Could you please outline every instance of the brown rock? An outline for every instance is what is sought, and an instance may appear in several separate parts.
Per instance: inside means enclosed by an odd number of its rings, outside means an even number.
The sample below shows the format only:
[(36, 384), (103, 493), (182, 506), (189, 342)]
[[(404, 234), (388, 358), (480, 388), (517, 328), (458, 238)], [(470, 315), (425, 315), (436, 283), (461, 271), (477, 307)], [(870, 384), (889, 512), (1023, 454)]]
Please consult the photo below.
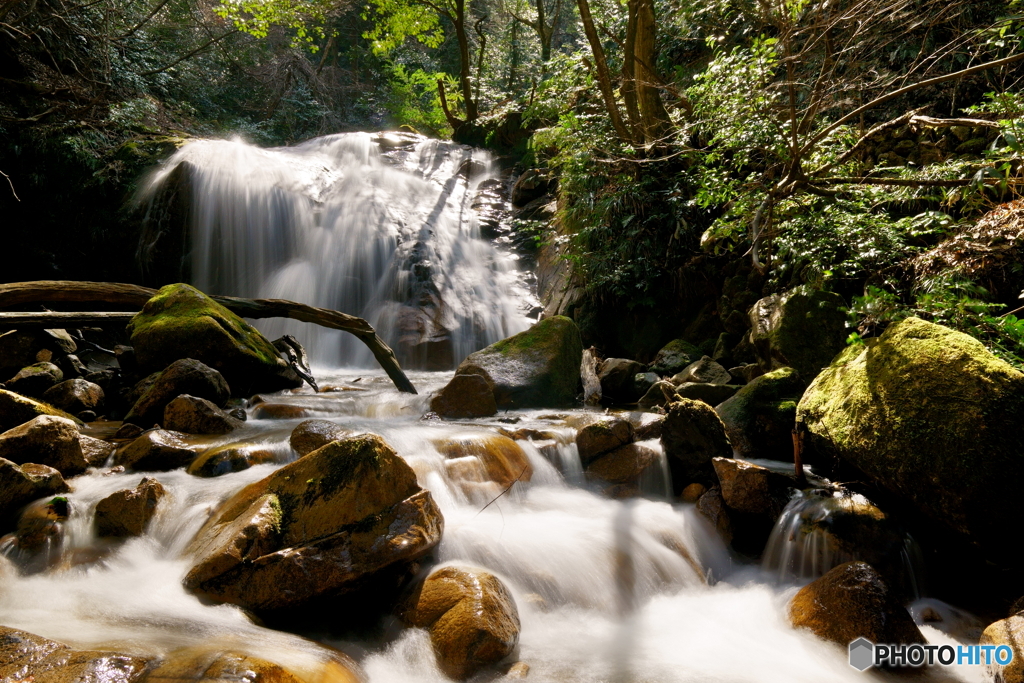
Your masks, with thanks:
[(113, 464), (140, 471), (166, 471), (189, 466), (197, 456), (197, 451), (185, 441), (185, 434), (159, 429), (146, 432), (116, 453), (113, 460)]
[(195, 646), (174, 651), (165, 656), (146, 678), (146, 683), (363, 683), (363, 677), (357, 665), (342, 653), (324, 648), (321, 663), (300, 670), (294, 670), (250, 654)]
[(4, 555), (17, 564), (22, 574), (32, 574), (46, 570), (60, 561), (64, 537), (64, 529), (61, 523), (67, 519), (68, 509), (67, 499), (60, 497), (55, 497), (48, 501), (44, 499), (30, 504), (20, 515), (15, 532), (1, 539), (0, 546), (4, 547)]
[(216, 370), (195, 359), (181, 359), (172, 363), (155, 377), (144, 380), (145, 390), (133, 405), (124, 421), (147, 427), (160, 423), (164, 416), (165, 407), (178, 396), (184, 394), (208, 400), (218, 406), (223, 406), (230, 396), (230, 389), (224, 377)]
[(419, 587), (403, 608), (401, 617), (412, 626), (428, 629), (438, 665), (445, 674), (457, 680), (465, 680), (483, 668), (499, 661), (512, 653), (518, 642), (520, 627), (518, 611), (509, 591), (497, 577), (484, 571), (454, 566), (448, 566), (434, 571)]
[(696, 508), (699, 513), (706, 517), (727, 544), (731, 543), (733, 536), (732, 523), (719, 488), (717, 486), (709, 489), (701, 495), (697, 502)]
[(600, 481), (618, 487), (615, 492), (617, 497), (628, 495), (640, 495), (640, 479), (649, 468), (658, 466), (659, 453), (653, 449), (636, 444), (626, 444), (592, 461), (585, 469), (588, 479)]
[(685, 383), (700, 383), (726, 385), (732, 381), (732, 377), (726, 369), (707, 355), (702, 358), (690, 364), (680, 372), (673, 376), (671, 380), (673, 384), (678, 385)]
[(675, 394), (675, 385), (671, 382), (667, 380), (659, 380), (650, 386), (638, 402), (638, 408), (643, 411), (651, 411), (661, 407), (664, 407), (676, 399)]
[(115, 446), (109, 442), (99, 439), (84, 435), (80, 435), (79, 442), (82, 450), (83, 456), (90, 467), (102, 467), (115, 451)]
[(513, 440), (498, 434), (486, 434), (477, 436), (463, 437), (434, 441), (435, 448), (447, 459), (474, 457), (478, 459), (482, 465), (488, 480), (496, 483), (503, 488), (518, 480), (526, 482), (532, 478), (533, 471), (528, 459), (520, 446)]
[(469, 418), (490, 416), (497, 414), (497, 406), (491, 386), (483, 376), (474, 374), (455, 375), (455, 377), (430, 401), (430, 410), (445, 418)]
[(79, 431), (75, 423), (69, 419), (42, 414), (19, 426), (0, 434), (0, 457), (19, 463), (33, 462), (49, 466), (60, 471), (62, 475), (69, 476), (83, 472), (88, 466), (81, 447)]
[(142, 479), (136, 488), (117, 491), (99, 502), (96, 508), (95, 521), (98, 537), (125, 537), (142, 535), (150, 521), (155, 514), (158, 503), (166, 494), (166, 490), (157, 480), (147, 477)]
[(5, 389), (0, 389), (0, 429), (7, 430), (29, 421), (40, 415), (52, 415), (67, 418), (78, 424), (82, 422), (67, 413), (47, 404)]
[(39, 398), (49, 389), (63, 380), (63, 372), (54, 364), (47, 362), (39, 362), (21, 369), (15, 376), (7, 380), (5, 384), (9, 389), (23, 395)]
[(717, 457), (712, 462), (719, 481), (723, 499), (730, 508), (742, 512), (765, 515), (777, 518), (787, 502), (792, 489), (796, 487), (794, 479), (761, 466), (741, 460)]
[(634, 401), (638, 398), (635, 388), (634, 381), (635, 375), (644, 371), (644, 366), (638, 362), (632, 360), (619, 358), (609, 358), (602, 362), (599, 367), (598, 376), (601, 386), (603, 396), (610, 400), (626, 403)]
[(835, 567), (823, 576), (804, 587), (797, 593), (789, 607), (790, 622), (796, 627), (809, 629), (819, 637), (845, 647), (858, 638), (863, 637), (875, 643), (895, 643), (906, 644), (926, 642), (910, 615), (895, 596), (880, 574), (865, 562), (849, 562)]
[(292, 448), (301, 456), (306, 455), (333, 441), (352, 435), (352, 431), (328, 420), (320, 419), (311, 419), (303, 422), (296, 426), (292, 432), (289, 441)]
[[(631, 421), (634, 427), (634, 439), (637, 441), (642, 441), (650, 439), (660, 439), (662, 434), (663, 425), (665, 416), (647, 412), (639, 412), (631, 415)], [(633, 419), (634, 414), (637, 417)]]
[(43, 683), (141, 683), (145, 676), (148, 660), (119, 653), (72, 649), (66, 645), (29, 633), (0, 625), (0, 680), (17, 682), (32, 681)]
[(997, 621), (986, 627), (980, 639), (980, 645), (1008, 646), (1014, 654), (1009, 664), (1002, 666), (995, 663), (994, 659), (987, 667), (990, 679), (1004, 683), (1024, 683), (1024, 616), (1016, 613), (1008, 618)]
[(85, 411), (96, 411), (104, 404), (104, 390), (98, 385), (83, 379), (71, 379), (57, 384), (50, 388), (42, 395), (42, 399), (59, 409), (75, 414)]
[(724, 426), (712, 407), (703, 402), (689, 399), (681, 399), (671, 404), (662, 428), (661, 440), (668, 459), (676, 494), (695, 480), (709, 486), (714, 480), (712, 461), (714, 457), (731, 457), (732, 451)]
[(184, 580), (186, 587), (218, 602), (227, 602), (258, 610), (271, 610), (297, 607), (322, 598), (344, 594), (384, 568), (398, 570), (428, 553), (440, 540), (444, 520), (428, 492), (420, 489), (412, 469), (377, 435), (364, 435), (330, 443), (242, 490), (227, 501), (196, 536), (186, 554), (198, 559)]
[(598, 457), (633, 441), (634, 437), (634, 427), (629, 421), (619, 418), (609, 418), (588, 425), (579, 430), (576, 437), (576, 442), (581, 461), (585, 466)]
[(680, 496), (684, 503), (696, 503), (707, 490), (701, 483), (692, 483), (684, 488)]
[(203, 477), (213, 477), (245, 470), (255, 465), (278, 461), (278, 454), (271, 448), (263, 444), (253, 443), (231, 443), (208, 450), (191, 463), (187, 469), (188, 474)]
[(304, 406), (292, 404), (280, 403), (261, 403), (252, 410), (252, 419), (289, 419), (300, 418), (309, 416), (309, 411)]
[(164, 428), (189, 434), (226, 434), (241, 426), (241, 422), (227, 414), (210, 401), (205, 399), (183, 394), (174, 399), (165, 406), (162, 424)]
[(31, 463), (20, 465), (0, 457), (0, 529), (14, 527), (14, 522), (8, 517), (13, 513), (30, 502), (40, 498), (66, 492), (70, 490), (58, 471), (48, 466)]

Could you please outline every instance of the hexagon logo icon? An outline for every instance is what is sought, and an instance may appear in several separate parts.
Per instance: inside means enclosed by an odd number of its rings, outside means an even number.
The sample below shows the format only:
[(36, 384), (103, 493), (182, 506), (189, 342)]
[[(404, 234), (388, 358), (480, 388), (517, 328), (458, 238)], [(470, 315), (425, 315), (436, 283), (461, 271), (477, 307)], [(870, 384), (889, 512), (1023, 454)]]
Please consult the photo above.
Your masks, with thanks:
[(874, 643), (862, 637), (850, 643), (849, 648), (849, 664), (856, 669), (860, 671), (864, 671), (873, 665), (874, 655)]

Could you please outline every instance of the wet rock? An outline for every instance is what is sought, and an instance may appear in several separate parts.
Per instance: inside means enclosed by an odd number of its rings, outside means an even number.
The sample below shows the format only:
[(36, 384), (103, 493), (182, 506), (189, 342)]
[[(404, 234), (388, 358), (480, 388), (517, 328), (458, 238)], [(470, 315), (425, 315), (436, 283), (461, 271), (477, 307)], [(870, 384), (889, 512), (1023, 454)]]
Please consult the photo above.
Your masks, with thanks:
[(702, 358), (688, 365), (681, 371), (671, 378), (672, 384), (679, 385), (685, 383), (698, 383), (722, 385), (730, 384), (732, 377), (724, 367), (707, 356), (703, 356)]
[(109, 442), (84, 435), (80, 435), (79, 440), (84, 458), (89, 467), (102, 467), (115, 451), (115, 446)]
[(724, 502), (729, 508), (741, 512), (767, 516), (774, 522), (782, 511), (795, 487), (795, 477), (788, 477), (764, 467), (738, 459), (717, 457), (712, 460)]
[(675, 390), (675, 386), (670, 380), (659, 380), (652, 385), (638, 402), (638, 409), (645, 411), (651, 411), (659, 408), (663, 408), (676, 399)]
[(101, 537), (129, 537), (142, 535), (156, 512), (159, 501), (166, 495), (166, 489), (156, 480), (147, 476), (133, 489), (120, 490), (103, 499), (97, 504), (95, 514), (95, 523), (97, 535)]
[(314, 451), (329, 443), (353, 435), (352, 431), (328, 420), (318, 419), (311, 419), (303, 422), (296, 426), (292, 432), (289, 441), (292, 449), (302, 456)]
[(7, 430), (27, 422), (40, 415), (48, 415), (64, 417), (77, 423), (81, 422), (73, 416), (50, 405), (5, 389), (0, 389), (0, 429)]
[(60, 410), (76, 414), (86, 411), (96, 411), (104, 404), (104, 393), (102, 388), (98, 385), (83, 379), (71, 379), (60, 383), (50, 388), (42, 395), (42, 399)]
[(845, 647), (858, 638), (863, 637), (875, 643), (910, 644), (926, 642), (910, 615), (878, 572), (865, 562), (849, 562), (840, 565), (801, 589), (793, 599), (789, 607), (789, 620), (794, 627), (808, 629), (821, 638)]
[(698, 347), (682, 339), (675, 339), (667, 344), (658, 351), (648, 370), (661, 376), (671, 376), (678, 373), (703, 355)]
[(159, 429), (155, 429), (146, 432), (116, 453), (112, 464), (138, 471), (167, 471), (189, 466), (196, 458), (198, 454), (194, 447), (187, 442), (183, 433)]
[(552, 182), (542, 169), (529, 169), (519, 176), (513, 185), (510, 196), (511, 204), (516, 207), (523, 207), (531, 202), (541, 198), (548, 193), (552, 186)]
[(146, 659), (113, 652), (105, 652), (73, 649), (64, 644), (29, 633), (0, 625), (0, 680), (22, 682), (30, 679), (40, 683), (140, 683), (144, 680), (148, 663)]
[(476, 457), (482, 465), (488, 481), (496, 482), (502, 489), (517, 480), (527, 482), (532, 478), (533, 470), (523, 450), (513, 439), (497, 434), (486, 434), (482, 435), (454, 438), (434, 441), (434, 446), (447, 459)]
[(430, 401), (430, 409), (443, 418), (469, 418), (490, 416), (497, 414), (497, 406), (491, 384), (481, 375), (469, 374), (467, 375), (457, 375)]
[(210, 401), (185, 394), (179, 396), (166, 405), (165, 409), (162, 424), (166, 429), (191, 434), (226, 434), (241, 426), (241, 422), (227, 414)]
[(1017, 614), (995, 622), (986, 627), (980, 639), (980, 645), (1005, 646), (1010, 648), (1013, 654), (1012, 660), (1006, 665), (1000, 665), (995, 662), (994, 658), (987, 668), (988, 673), (992, 680), (1002, 683), (1024, 683), (1024, 616)]
[(750, 337), (759, 357), (761, 366), (766, 371), (783, 367), (793, 367), (806, 382), (829, 364), (837, 353), (843, 349), (847, 335), (843, 299), (837, 294), (801, 286), (783, 294), (760, 299), (750, 310), (751, 328)]
[(575, 439), (581, 460), (584, 466), (604, 454), (630, 443), (634, 440), (634, 429), (632, 424), (627, 420), (619, 418), (606, 418), (588, 425), (579, 430)]
[(652, 439), (660, 439), (664, 422), (664, 416), (646, 412), (639, 412), (630, 414), (630, 420), (634, 427), (634, 437), (635, 441), (642, 441)]
[(736, 395), (717, 406), (716, 411), (724, 424), (731, 443), (739, 456), (745, 458), (762, 458), (792, 462), (793, 456), (792, 432), (795, 422), (796, 404), (802, 394), (803, 384), (793, 368), (780, 368), (755, 379), (738, 391)]
[(239, 317), (191, 286), (183, 284), (172, 284), (161, 288), (127, 327), (140, 369), (144, 372), (158, 371), (183, 358), (186, 348), (189, 356), (220, 372), (236, 395), (247, 395), (260, 391), (271, 391), (302, 386), (302, 381), (280, 356), (269, 340)]
[(305, 407), (300, 405), (284, 403), (273, 403), (265, 402), (257, 405), (252, 412), (252, 418), (257, 420), (266, 419), (293, 419), (297, 418), (308, 417), (311, 411)]
[(218, 406), (224, 405), (230, 395), (230, 390), (224, 377), (216, 370), (195, 359), (185, 358), (173, 362), (161, 372), (145, 379), (136, 388), (136, 392), (141, 389), (141, 394), (125, 417), (125, 421), (148, 427), (161, 422), (166, 406), (180, 395), (184, 394), (208, 400)]
[(448, 566), (434, 571), (417, 589), (403, 607), (401, 617), (410, 625), (428, 630), (439, 668), (448, 676), (457, 680), (468, 679), (482, 669), (503, 659), (512, 653), (519, 641), (520, 625), (517, 607), (508, 589), (497, 577), (485, 571), (456, 566)]
[(726, 544), (732, 543), (733, 536), (732, 523), (720, 489), (716, 486), (707, 490), (697, 499), (696, 510), (707, 519), (722, 538)]
[(686, 503), (696, 503), (703, 495), (707, 491), (706, 487), (699, 483), (692, 483), (684, 488), (680, 495), (681, 500)]
[(44, 465), (29, 463), (20, 465), (0, 457), (0, 529), (13, 527), (14, 521), (9, 517), (16, 511), (30, 502), (41, 498), (67, 492), (70, 490), (58, 471)]
[(799, 404), (798, 414), (806, 423), (811, 447), (819, 459), (835, 459), (933, 522), (937, 534), (951, 529), (986, 551), (990, 558), (1016, 562), (1012, 549), (1006, 546), (1004, 528), (992, 520), (1011, 520), (1019, 516), (1018, 495), (1024, 484), (1024, 460), (1020, 456), (1020, 445), (1024, 438), (1024, 375), (987, 351), (981, 343), (964, 334), (914, 317), (890, 326), (878, 340), (859, 347), (852, 346), (814, 380)]
[(635, 376), (644, 371), (643, 365), (637, 361), (619, 358), (610, 358), (603, 361), (599, 368), (598, 375), (603, 397), (612, 402), (629, 403), (637, 400), (641, 395), (636, 392)]
[(194, 460), (187, 468), (187, 473), (201, 477), (213, 477), (245, 470), (255, 465), (279, 461), (279, 456), (274, 450), (263, 444), (243, 443), (232, 443), (210, 449)]
[(133, 439), (137, 438), (143, 434), (145, 430), (141, 427), (137, 425), (125, 422), (116, 431), (113, 438), (118, 439)]
[(0, 457), (19, 463), (33, 462), (49, 466), (60, 471), (63, 476), (70, 476), (83, 472), (88, 466), (80, 444), (80, 435), (76, 424), (69, 419), (47, 415), (41, 415), (0, 435)]
[(639, 397), (643, 397), (656, 382), (660, 379), (657, 373), (652, 372), (636, 373), (633, 382), (634, 394)]
[(520, 661), (512, 665), (508, 670), (505, 675), (506, 678), (512, 680), (522, 680), (527, 678), (531, 667), (526, 662)]
[(15, 562), (23, 574), (31, 574), (43, 571), (59, 562), (64, 538), (62, 522), (66, 521), (68, 514), (67, 498), (56, 497), (50, 500), (37, 501), (29, 505), (20, 515), (15, 532), (0, 539), (0, 548), (5, 556)]
[(726, 384), (716, 384), (685, 382), (675, 387), (675, 394), (684, 398), (702, 401), (712, 406), (716, 406), (732, 397), (742, 387), (738, 385)]
[(46, 391), (63, 380), (63, 372), (54, 364), (47, 362), (39, 362), (21, 369), (16, 375), (5, 382), (5, 386), (10, 390), (26, 396), (41, 398)]
[(604, 489), (605, 495), (618, 498), (641, 495), (641, 480), (648, 471), (658, 466), (659, 454), (655, 449), (639, 444), (629, 443), (600, 456), (584, 468), (589, 481), (607, 485)]
[(356, 664), (340, 652), (324, 650), (323, 662), (311, 671), (295, 672), (283, 666), (250, 654), (206, 648), (199, 646), (174, 651), (165, 656), (146, 678), (146, 683), (362, 683), (363, 678)]
[(356, 590), (381, 571), (399, 572), (438, 545), (444, 522), (430, 494), (419, 487), (412, 469), (377, 435), (362, 435), (331, 443), (243, 489), (225, 502), (195, 537), (185, 555), (197, 559), (183, 582), (187, 588), (213, 601), (231, 603), (259, 611), (291, 609)]
[(578, 326), (570, 319), (563, 316), (556, 316), (540, 321), (526, 331), (500, 341), (470, 355), (459, 366), (455, 375), (480, 375), (490, 383), (498, 408), (552, 407), (573, 404), (578, 393), (583, 350)]
[(710, 486), (714, 480), (712, 461), (715, 457), (732, 457), (732, 450), (723, 425), (714, 410), (704, 402), (687, 399), (680, 399), (670, 405), (663, 425), (661, 439), (672, 475), (674, 492), (678, 494), (685, 486), (696, 481)]

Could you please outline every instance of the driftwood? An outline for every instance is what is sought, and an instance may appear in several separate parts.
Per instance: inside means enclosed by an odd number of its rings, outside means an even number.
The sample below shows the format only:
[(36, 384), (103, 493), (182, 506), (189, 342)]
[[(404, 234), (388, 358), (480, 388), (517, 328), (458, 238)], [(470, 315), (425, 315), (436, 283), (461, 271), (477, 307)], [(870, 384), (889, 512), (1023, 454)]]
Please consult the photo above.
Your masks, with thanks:
[[(58, 312), (0, 313), (0, 326), (8, 329), (20, 326), (64, 327), (79, 326), (104, 322), (127, 322), (146, 302), (156, 294), (156, 290), (131, 284), (70, 281), (36, 281), (0, 284), (0, 310), (9, 310), (31, 305), (69, 304), (129, 308), (133, 312), (72, 313)], [(376, 333), (373, 327), (363, 319), (336, 311), (314, 307), (292, 301), (276, 299), (249, 299), (211, 295), (213, 299), (241, 317), (256, 319), (284, 317), (348, 332), (359, 338), (369, 349), (400, 391), (415, 394), (416, 390), (401, 368), (392, 350)]]

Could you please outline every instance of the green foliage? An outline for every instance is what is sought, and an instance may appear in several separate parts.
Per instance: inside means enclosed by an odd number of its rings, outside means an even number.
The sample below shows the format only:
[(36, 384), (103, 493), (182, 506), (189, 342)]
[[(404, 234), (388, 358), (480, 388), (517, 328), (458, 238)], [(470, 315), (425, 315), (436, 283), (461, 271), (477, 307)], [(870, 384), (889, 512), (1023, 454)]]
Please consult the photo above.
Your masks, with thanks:
[(379, 56), (387, 55), (405, 43), (408, 38), (413, 38), (427, 47), (436, 48), (442, 44), (445, 35), (441, 22), (441, 15), (425, 5), (414, 0), (372, 0), (363, 14), (364, 20), (374, 20), (373, 27), (364, 33), (363, 37), (371, 41), (373, 52)]
[(287, 27), (293, 31), (293, 45), (306, 45), (314, 53), (320, 48), (315, 41), (325, 37), (324, 25), (328, 11), (332, 8), (333, 4), (322, 0), (220, 0), (220, 4), (214, 10), (217, 15), (232, 22), (238, 30), (257, 38), (266, 38), (274, 26)]
[(449, 106), (457, 107), (461, 100), (457, 80), (444, 72), (429, 73), (421, 69), (408, 69), (400, 63), (392, 66), (387, 103), (387, 108), (392, 120), (396, 126), (408, 126), (418, 131), (436, 136), (442, 136), (450, 130), (441, 106), (437, 85), (438, 80), (444, 81), (449, 97)]

